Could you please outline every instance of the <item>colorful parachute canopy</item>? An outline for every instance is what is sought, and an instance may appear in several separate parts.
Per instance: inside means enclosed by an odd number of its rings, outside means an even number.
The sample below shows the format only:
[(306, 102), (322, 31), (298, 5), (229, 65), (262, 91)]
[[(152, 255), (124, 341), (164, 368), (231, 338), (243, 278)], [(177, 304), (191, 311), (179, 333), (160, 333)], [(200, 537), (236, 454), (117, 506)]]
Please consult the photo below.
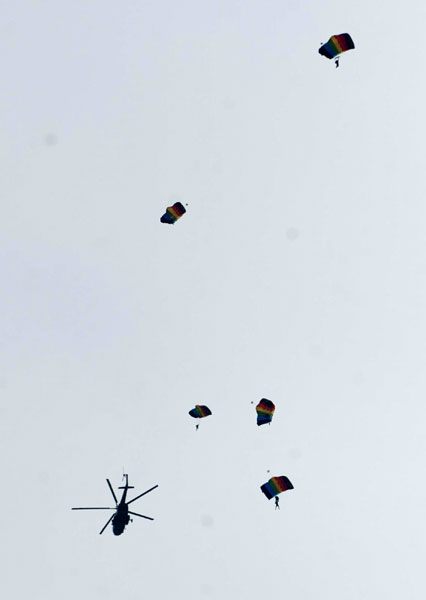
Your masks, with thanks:
[(323, 44), (319, 49), (319, 53), (329, 59), (333, 59), (340, 54), (348, 50), (355, 48), (354, 43), (350, 35), (346, 33), (343, 34), (335, 35), (330, 38), (327, 43)]
[(176, 202), (173, 206), (167, 207), (166, 211), (163, 215), (160, 220), (162, 223), (173, 224), (186, 212), (185, 208), (180, 202)]
[(194, 408), (189, 411), (189, 415), (195, 418), (202, 418), (208, 416), (212, 414), (210, 410), (207, 406), (201, 405), (196, 405), (195, 408)]
[(260, 489), (264, 493), (268, 500), (276, 496), (282, 492), (289, 490), (294, 488), (292, 484), (289, 479), (285, 476), (281, 476), (277, 477), (273, 477), (266, 483), (262, 485)]
[(263, 398), (256, 407), (257, 415), (257, 425), (259, 426), (271, 422), (275, 410), (275, 406), (270, 400)]

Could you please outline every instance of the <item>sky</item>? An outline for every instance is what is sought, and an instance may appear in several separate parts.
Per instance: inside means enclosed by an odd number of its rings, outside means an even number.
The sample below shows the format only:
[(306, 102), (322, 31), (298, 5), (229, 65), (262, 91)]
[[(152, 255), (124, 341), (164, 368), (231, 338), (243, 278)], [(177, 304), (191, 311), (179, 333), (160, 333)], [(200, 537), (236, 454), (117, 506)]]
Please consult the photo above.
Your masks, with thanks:
[[(424, 462), (425, 453), (426, 255), (422, 118), (426, 101), (426, 89), (421, 72), (426, 56), (422, 41), (426, 8), (423, 2), (304, 0), (102, 1), (4, 0), (0, 2), (1, 135), (0, 304), (0, 422), (3, 532), (0, 547), (2, 597), (55, 599), (182, 598), (188, 600), (274, 597), (339, 599), (420, 598), (426, 591), (423, 574), (426, 545)], [(134, 510), (155, 518), (152, 522), (135, 518), (121, 537), (99, 533), (110, 513), (70, 511), (71, 506), (109, 506), (112, 500), (105, 479), (120, 486), (126, 472), (136, 495), (157, 484), (158, 488), (133, 504)], [(357, 48), (342, 56), (339, 69), (317, 53), (321, 43), (339, 32), (350, 32)], [(272, 475), (287, 475), (295, 488), (281, 495), (280, 512), (259, 490)], [(255, 405), (264, 396), (277, 404), (272, 426), (256, 427)], [(187, 213), (172, 227), (159, 222), (166, 207), (177, 201), (187, 204)], [(207, 404), (213, 413), (196, 428), (188, 412), (196, 404)]]

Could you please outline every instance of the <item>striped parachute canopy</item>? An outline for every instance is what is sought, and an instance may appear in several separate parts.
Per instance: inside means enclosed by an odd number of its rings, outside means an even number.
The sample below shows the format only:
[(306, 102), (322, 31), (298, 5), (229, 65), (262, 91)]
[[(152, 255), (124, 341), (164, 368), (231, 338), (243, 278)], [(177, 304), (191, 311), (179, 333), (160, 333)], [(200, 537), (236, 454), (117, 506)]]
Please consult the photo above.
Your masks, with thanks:
[(176, 202), (173, 206), (167, 207), (166, 211), (163, 215), (160, 220), (162, 223), (173, 224), (186, 212), (185, 208), (180, 202)]
[(346, 33), (335, 35), (329, 39), (327, 43), (323, 44), (319, 49), (319, 53), (329, 59), (332, 59), (344, 52), (351, 49), (355, 49), (354, 43), (350, 35)]
[(273, 477), (266, 483), (261, 486), (261, 490), (269, 500), (282, 492), (289, 490), (294, 488), (292, 484), (289, 479), (285, 476), (281, 476), (277, 477)]
[(189, 411), (189, 415), (193, 417), (194, 418), (202, 418), (208, 416), (212, 414), (210, 410), (207, 406), (201, 405), (196, 405), (195, 408), (194, 408)]
[(275, 405), (269, 400), (264, 398), (263, 397), (256, 407), (257, 417), (257, 425), (259, 426), (271, 422), (272, 420), (275, 409)]

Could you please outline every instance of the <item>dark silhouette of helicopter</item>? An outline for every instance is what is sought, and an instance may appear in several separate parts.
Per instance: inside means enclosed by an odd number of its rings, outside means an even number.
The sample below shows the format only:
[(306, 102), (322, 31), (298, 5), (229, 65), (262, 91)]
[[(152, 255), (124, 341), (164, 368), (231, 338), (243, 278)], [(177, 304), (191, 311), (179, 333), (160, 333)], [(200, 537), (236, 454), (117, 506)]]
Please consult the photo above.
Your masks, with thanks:
[(126, 481), (125, 485), (118, 488), (124, 490), (120, 501), (119, 503), (109, 480), (110, 479), (106, 479), (108, 485), (116, 504), (116, 508), (106, 507), (82, 507), (72, 508), (72, 510), (112, 510), (116, 511), (110, 518), (100, 532), (101, 535), (112, 520), (113, 533), (117, 536), (122, 534), (126, 526), (131, 520), (129, 515), (132, 515), (144, 518), (150, 520), (154, 520), (153, 518), (133, 512), (128, 510), (128, 505), (155, 489), (159, 486), (156, 485), (131, 500), (127, 502), (126, 501), (127, 490), (134, 489), (134, 486), (128, 486), (128, 475), (124, 474)]

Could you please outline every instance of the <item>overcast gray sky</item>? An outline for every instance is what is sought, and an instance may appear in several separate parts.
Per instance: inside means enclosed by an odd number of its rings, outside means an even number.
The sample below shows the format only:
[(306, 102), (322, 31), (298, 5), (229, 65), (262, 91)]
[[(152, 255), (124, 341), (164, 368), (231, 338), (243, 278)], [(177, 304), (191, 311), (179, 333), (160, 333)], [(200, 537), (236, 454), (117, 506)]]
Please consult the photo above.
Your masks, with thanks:
[[(425, 518), (425, 269), (426, 265), (424, 147), (424, 28), (426, 9), (423, 1), (212, 0), (100, 1), (0, 1), (1, 137), (0, 349), (2, 524), (0, 592), (5, 599), (116, 598), (253, 600), (262, 597), (338, 600), (415, 599), (424, 597)], [(155, 522), (137, 520), (117, 539), (110, 530), (98, 535), (109, 513), (69, 511), (71, 506), (110, 505), (106, 477), (119, 486), (124, 467), (137, 494), (158, 483), (159, 488), (133, 505), (137, 511), (155, 517)], [(342, 56), (340, 69), (317, 53), (320, 43), (339, 32), (350, 32), (357, 48)], [(287, 475), (296, 488), (282, 495), (280, 512), (258, 489), (271, 475)], [(272, 399), (277, 407), (272, 426), (256, 428), (254, 406), (262, 396)], [(178, 200), (188, 205), (186, 215), (172, 227), (159, 223), (166, 206)], [(187, 411), (199, 402), (214, 412), (196, 431)]]

